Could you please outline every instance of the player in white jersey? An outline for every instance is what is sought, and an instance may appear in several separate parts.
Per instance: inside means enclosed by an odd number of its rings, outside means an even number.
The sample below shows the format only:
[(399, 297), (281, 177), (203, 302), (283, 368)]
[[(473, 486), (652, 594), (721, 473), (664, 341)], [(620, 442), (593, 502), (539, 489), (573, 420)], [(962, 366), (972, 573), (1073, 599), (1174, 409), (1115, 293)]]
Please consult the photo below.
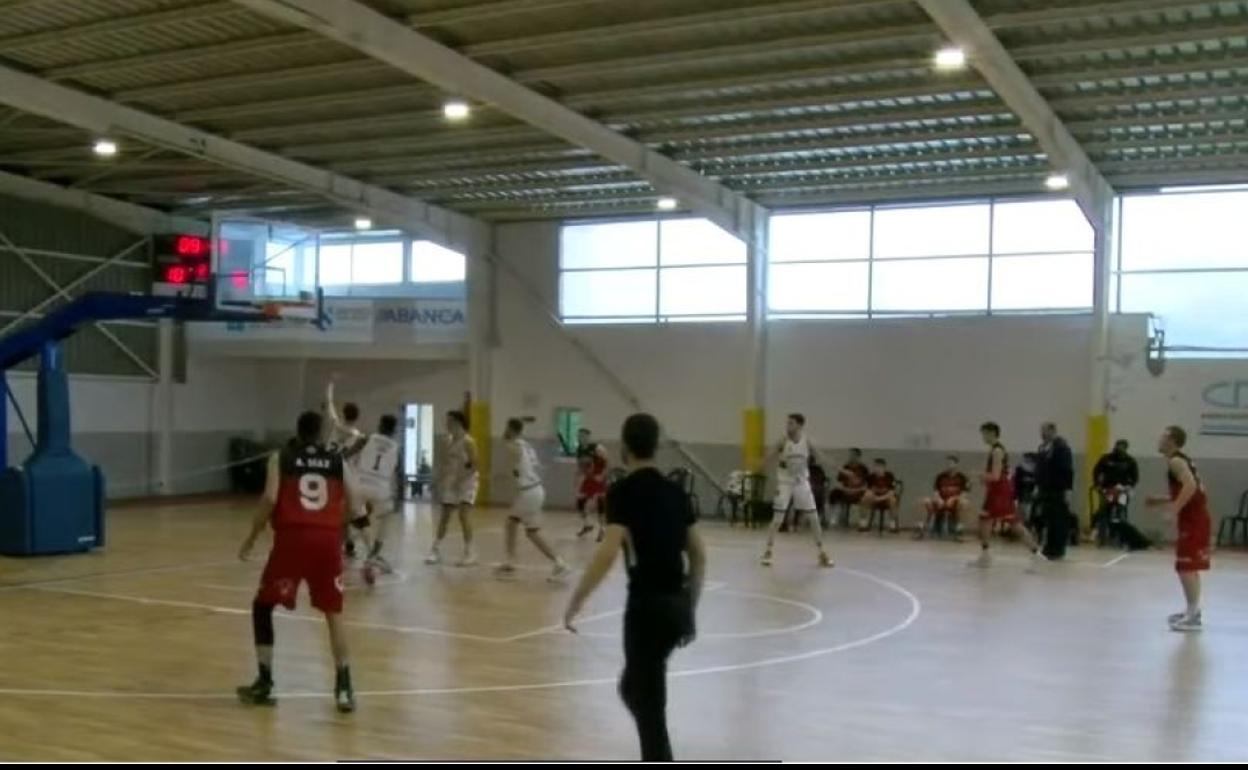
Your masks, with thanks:
[(817, 508), (810, 482), (809, 467), (812, 458), (819, 462), (819, 455), (804, 434), (805, 418), (800, 414), (791, 414), (788, 418), (785, 436), (768, 459), (779, 456), (777, 493), (773, 505), (773, 518), (769, 531), (766, 548), (761, 560), (762, 566), (770, 566), (773, 558), (773, 549), (775, 534), (783, 523), (788, 506), (792, 503), (795, 510), (794, 526), (799, 524), (804, 514), (810, 523), (818, 553), (819, 566), (832, 567), (834, 563), (823, 548), (821, 526), (816, 514)]
[(366, 560), (363, 570), (364, 580), (371, 586), (374, 582), (377, 569), (389, 574), (393, 570), (382, 554), (385, 527), (395, 510), (395, 474), (399, 463), (400, 445), (394, 437), (397, 429), (397, 419), (392, 415), (382, 415), (377, 432), (361, 439), (353, 453), (355, 492), (352, 502), (352, 526), (360, 531), (366, 546)]
[[(360, 411), (358, 406), (351, 402), (344, 404), (341, 418), (335, 406), (334, 395), (335, 386), (333, 380), (327, 384), (325, 410), (330, 423), (326, 443), (330, 450), (344, 455), (344, 477), (355, 475), (351, 456), (360, 446), (365, 434), (358, 426)], [(344, 551), (348, 557), (355, 558), (355, 547), (350, 528), (344, 528)], [(348, 505), (354, 507), (354, 501), (349, 498)]]
[(426, 558), (427, 565), (441, 563), (440, 546), (446, 535), (451, 516), (458, 511), (464, 539), (464, 552), (457, 566), (474, 566), (477, 562), (473, 547), (473, 532), (470, 514), (475, 503), (479, 484), (479, 475), (477, 465), (477, 449), (474, 439), (467, 433), (468, 425), (466, 416), (460, 411), (450, 411), (447, 416), (448, 437), (443, 451), (438, 458), (437, 486), (442, 508), (437, 526), (435, 540), (430, 553)]
[(516, 546), (519, 526), (523, 524), (527, 538), (554, 565), (550, 580), (557, 580), (569, 571), (567, 565), (544, 538), (540, 530), (540, 518), (545, 499), (545, 491), (540, 473), (537, 453), (529, 443), (522, 438), (524, 423), (519, 419), (513, 418), (508, 421), (504, 435), (515, 485), (515, 496), (506, 522), (504, 560), (495, 567), (495, 573), (501, 577), (515, 572)]

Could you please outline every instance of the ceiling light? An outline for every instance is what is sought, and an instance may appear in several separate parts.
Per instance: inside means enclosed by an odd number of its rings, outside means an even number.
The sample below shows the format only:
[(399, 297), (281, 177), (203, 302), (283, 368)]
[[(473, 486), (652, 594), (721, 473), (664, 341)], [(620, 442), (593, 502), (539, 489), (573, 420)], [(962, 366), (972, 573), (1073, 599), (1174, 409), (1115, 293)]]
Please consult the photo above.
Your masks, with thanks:
[(354, 219), (354, 226), (357, 231), (366, 231), (371, 229), (373, 225), (371, 218), (361, 216)]
[(1045, 181), (1045, 185), (1049, 190), (1056, 191), (1060, 191), (1068, 189), (1070, 184), (1067, 175), (1063, 174), (1051, 174)]
[(934, 64), (937, 69), (946, 70), (955, 70), (964, 68), (966, 65), (966, 55), (963, 49), (956, 47), (946, 47), (937, 51), (934, 57)]
[(470, 116), (471, 110), (470, 106), (465, 100), (456, 98), (445, 101), (443, 105), (443, 114), (446, 119), (454, 121), (461, 121), (466, 119)]
[(657, 200), (656, 206), (659, 210), (668, 211), (675, 210), (678, 206), (678, 202), (675, 198), (669, 197), (662, 197)]
[(118, 152), (119, 148), (116, 142), (109, 139), (102, 138), (96, 140), (92, 148), (95, 155), (106, 158), (114, 157)]

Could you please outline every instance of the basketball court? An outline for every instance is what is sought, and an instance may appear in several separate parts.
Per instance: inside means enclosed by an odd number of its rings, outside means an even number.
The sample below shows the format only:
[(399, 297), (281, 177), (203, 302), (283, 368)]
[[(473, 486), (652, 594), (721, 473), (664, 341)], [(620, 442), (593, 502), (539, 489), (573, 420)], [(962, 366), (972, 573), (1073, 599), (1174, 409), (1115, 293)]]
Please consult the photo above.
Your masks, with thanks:
[[(625, 712), (612, 695), (619, 667), (620, 575), (588, 610), (579, 637), (560, 628), (567, 586), (545, 582), (547, 568), (531, 562), (513, 579), (493, 579), (486, 568), (429, 567), (420, 562), (429, 534), (426, 506), (407, 507), (396, 573), (370, 589), (349, 573), (347, 607), (361, 709), (352, 716), (333, 712), (323, 622), (306, 605), (277, 617), (279, 706), (259, 711), (240, 709), (231, 688), (250, 677), (249, 604), (259, 566), (231, 558), (251, 507), (247, 501), (210, 501), (171, 507), (127, 507), (114, 512), (115, 540), (106, 553), (31, 562), (6, 562), (0, 596), (5, 650), (20, 662), (0, 683), (7, 759), (187, 761), (370, 759), (630, 759), (635, 747)], [(1122, 556), (1086, 548), (1045, 575), (1026, 575), (1021, 553), (989, 573), (965, 567), (971, 547), (843, 534), (832, 542), (839, 566), (818, 571), (802, 535), (782, 536), (772, 572), (755, 565), (761, 531), (711, 524), (705, 532), (712, 558), (697, 643), (674, 657), (669, 701), (674, 740), (688, 757), (708, 760), (967, 761), (1235, 761), (1246, 664), (1237, 642), (1248, 616), (1235, 597), (1248, 580), (1248, 564), (1233, 554), (1219, 560), (1207, 612), (1218, 624), (1199, 638), (1165, 633), (1165, 617), (1175, 606), (1167, 560), (1161, 553)], [(548, 516), (570, 558), (585, 557), (593, 546), (572, 539), (573, 516)], [(482, 516), (481, 550), (486, 559), (501, 548), (498, 515)]]
[[(696, 640), (669, 661), (667, 715), (675, 759), (873, 762), (1239, 762), (1248, 700), (1248, 338), (1248, 2), (1201, 0), (0, 0), (0, 761), (634, 761), (640, 737), (660, 757), (658, 669), (645, 644), (679, 639), (700, 559), (684, 533), (648, 582), (654, 605), (629, 603), (629, 684), (620, 691), (628, 573), (658, 509), (697, 523), (709, 549)], [(564, 623), (598, 548), (620, 558), (571, 631)], [(627, 493), (647, 459), (665, 478), (642, 504)], [(504, 575), (508, 521), (549, 539), (518, 537), (519, 568)], [(341, 595), (349, 655), (300, 584), (311, 582), (333, 628)], [(962, 543), (926, 522), (958, 510)], [(597, 504), (619, 483), (612, 528)], [(461, 560), (461, 514), (478, 532)]]

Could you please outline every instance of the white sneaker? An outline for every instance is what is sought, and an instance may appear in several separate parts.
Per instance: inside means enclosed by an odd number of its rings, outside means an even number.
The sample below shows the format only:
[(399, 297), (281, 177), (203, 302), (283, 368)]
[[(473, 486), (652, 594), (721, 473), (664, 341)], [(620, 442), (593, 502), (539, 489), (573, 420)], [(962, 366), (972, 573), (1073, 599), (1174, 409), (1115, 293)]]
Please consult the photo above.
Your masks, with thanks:
[(441, 563), (441, 557), (439, 551), (435, 549), (429, 553), (424, 560), (425, 564), (432, 565), (436, 565)]
[(980, 555), (975, 559), (968, 562), (968, 566), (986, 569), (990, 567), (992, 563), (992, 558), (990, 553), (987, 549), (982, 549)]
[(830, 568), (834, 567), (834, 562), (830, 556), (824, 551), (820, 551), (818, 561), (819, 566), (822, 568)]
[(1170, 624), (1171, 630), (1176, 632), (1185, 633), (1200, 632), (1203, 628), (1203, 620), (1200, 613), (1188, 616), (1185, 612), (1182, 617), (1176, 621)]
[(768, 567), (772, 566), (773, 556), (772, 552), (769, 548), (762, 556), (760, 562), (761, 566)]
[(1051, 563), (1051, 560), (1040, 551), (1034, 551), (1031, 555), (1029, 564), (1025, 571), (1031, 574), (1035, 574), (1039, 572), (1045, 567)]
[(1167, 622), (1169, 625), (1173, 625), (1188, 616), (1186, 611), (1176, 613), (1172, 614), (1167, 617)]
[(569, 566), (561, 560), (557, 560), (555, 564), (549, 577), (548, 576), (548, 581), (553, 582), (558, 582), (570, 572)]
[(475, 566), (478, 562), (476, 555), (472, 553), (467, 553), (457, 562), (457, 566), (462, 567), (468, 567)]

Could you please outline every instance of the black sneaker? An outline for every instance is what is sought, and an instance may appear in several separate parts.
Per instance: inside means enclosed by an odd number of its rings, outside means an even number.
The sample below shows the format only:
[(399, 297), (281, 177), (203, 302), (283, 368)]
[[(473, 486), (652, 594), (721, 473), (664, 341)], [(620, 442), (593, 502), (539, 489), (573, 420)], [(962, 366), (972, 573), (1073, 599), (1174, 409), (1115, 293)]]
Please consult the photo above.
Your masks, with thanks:
[(276, 704), (276, 700), (272, 694), (273, 684), (271, 680), (263, 680), (258, 678), (251, 684), (236, 688), (236, 693), (241, 703), (249, 705), (271, 706)]
[(336, 675), (334, 697), (337, 710), (341, 713), (351, 713), (355, 711), (356, 705), (349, 669), (339, 669)]
[(340, 713), (351, 713), (355, 711), (356, 707), (356, 701), (352, 690), (349, 686), (344, 688), (336, 688), (335, 693), (335, 701), (337, 709)]

